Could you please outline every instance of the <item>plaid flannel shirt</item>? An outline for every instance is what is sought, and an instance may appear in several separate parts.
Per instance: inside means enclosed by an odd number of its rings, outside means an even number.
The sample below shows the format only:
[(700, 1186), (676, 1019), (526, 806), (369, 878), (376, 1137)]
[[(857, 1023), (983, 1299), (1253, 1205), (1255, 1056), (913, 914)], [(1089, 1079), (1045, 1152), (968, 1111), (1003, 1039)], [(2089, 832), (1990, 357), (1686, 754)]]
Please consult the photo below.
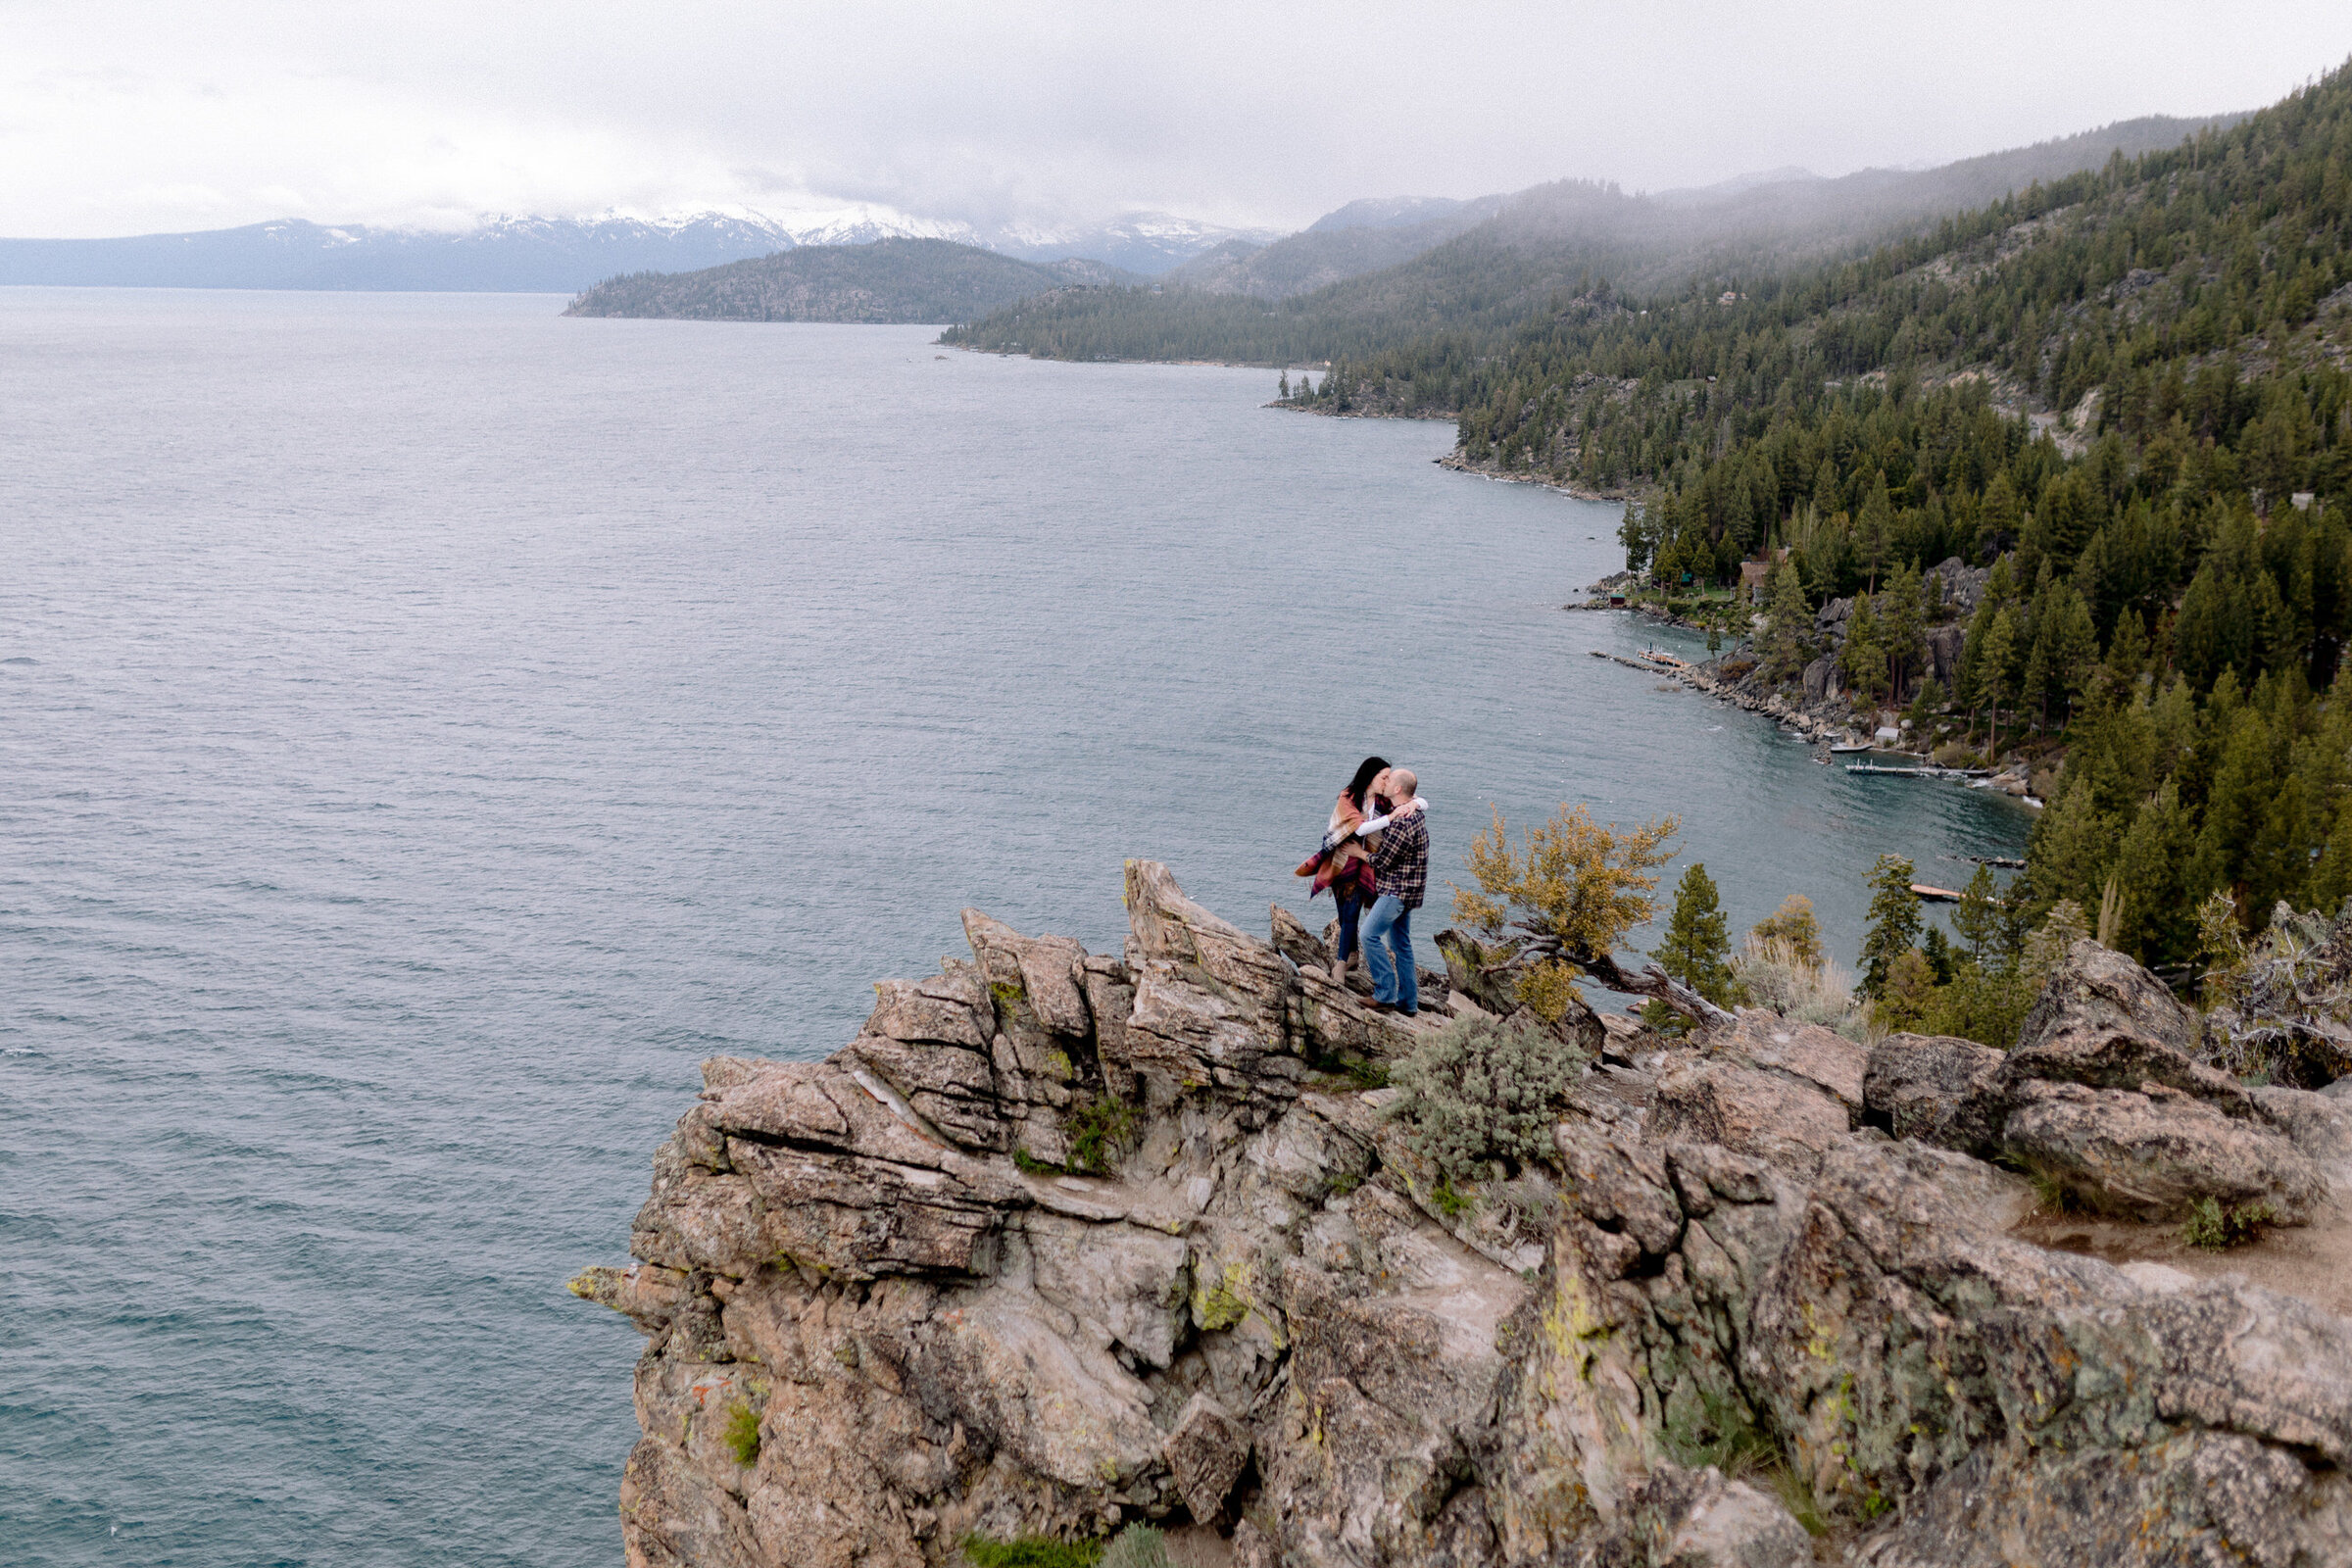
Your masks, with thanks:
[(1407, 909), (1419, 907), (1424, 902), (1427, 882), (1429, 844), (1426, 808), (1399, 821), (1394, 821), (1382, 831), (1382, 841), (1372, 857), (1379, 896), (1396, 896)]

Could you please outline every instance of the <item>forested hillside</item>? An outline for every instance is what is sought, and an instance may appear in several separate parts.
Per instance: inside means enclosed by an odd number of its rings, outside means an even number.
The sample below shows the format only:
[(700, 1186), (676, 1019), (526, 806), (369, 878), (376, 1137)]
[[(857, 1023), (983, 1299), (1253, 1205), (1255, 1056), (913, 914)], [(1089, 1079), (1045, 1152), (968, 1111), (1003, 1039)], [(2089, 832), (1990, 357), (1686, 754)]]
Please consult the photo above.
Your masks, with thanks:
[[(1462, 459), (1492, 470), (1645, 492), (1623, 529), (1631, 564), (1672, 576), (1720, 577), (1766, 546), (1786, 546), (1765, 649), (1811, 658), (1815, 607), (1852, 593), (1872, 646), (1845, 650), (1848, 677), (1885, 702), (1922, 661), (1916, 613), (1869, 613), (1915, 590), (1918, 570), (1952, 554), (1995, 567), (1968, 627), (1951, 689), (1911, 695), (1964, 715), (1974, 738), (2064, 762), (2020, 888), (2024, 919), (2064, 899), (2097, 911), (2112, 944), (2153, 962), (2187, 961), (2222, 939), (2214, 895), (2228, 895), (2241, 928), (2264, 924), (2276, 900), (2332, 910), (2352, 889), (2352, 710), (2334, 696), (2352, 597), (2352, 67), (2231, 127), (2011, 197), (1849, 265), (1669, 299), (1628, 302), (1596, 286), (1525, 334), (1512, 355), (1475, 372), (1483, 387), (1459, 417)], [(1324, 393), (1380, 396), (1366, 363)]]
[[(2101, 166), (2111, 155), (2175, 145), (2200, 122), (2155, 117), (1923, 172), (1866, 171), (1837, 179), (1801, 178), (1642, 197), (1593, 181), (1566, 180), (1522, 191), (1453, 238), (1450, 218), (1426, 219), (1418, 235), (1358, 238), (1309, 231), (1255, 255), (1204, 262), (1190, 276), (1196, 287), (1077, 292), (1031, 300), (955, 329), (945, 341), (984, 350), (1077, 360), (1215, 360), (1275, 366), (1352, 361), (1390, 412), (1454, 412), (1474, 391), (1471, 368), (1507, 348), (1519, 330), (1605, 277), (1621, 293), (1736, 276), (1840, 255), (2032, 183)], [(1298, 287), (1357, 264), (1381, 269), (1298, 292)], [(1396, 266), (1381, 265), (1394, 248), (1410, 244), (1417, 253)]]
[[(1491, 196), (1471, 202), (1442, 204), (1446, 210), (1413, 222), (1333, 223), (1347, 209), (1306, 229), (1262, 246), (1231, 241), (1193, 259), (1163, 276), (1165, 287), (1250, 295), (1267, 300), (1283, 299), (1407, 262), (1493, 217), (1504, 199)], [(1378, 204), (1356, 203), (1355, 208), (1374, 207)]]
[(862, 245), (811, 246), (685, 273), (638, 272), (609, 279), (575, 297), (564, 314), (576, 317), (629, 317), (741, 320), (900, 323), (947, 321), (994, 310), (1015, 300), (1076, 284), (1094, 285), (1132, 281), (1132, 276), (1101, 263), (1075, 260), (1044, 264), (1027, 263), (969, 245), (935, 239), (889, 238)]

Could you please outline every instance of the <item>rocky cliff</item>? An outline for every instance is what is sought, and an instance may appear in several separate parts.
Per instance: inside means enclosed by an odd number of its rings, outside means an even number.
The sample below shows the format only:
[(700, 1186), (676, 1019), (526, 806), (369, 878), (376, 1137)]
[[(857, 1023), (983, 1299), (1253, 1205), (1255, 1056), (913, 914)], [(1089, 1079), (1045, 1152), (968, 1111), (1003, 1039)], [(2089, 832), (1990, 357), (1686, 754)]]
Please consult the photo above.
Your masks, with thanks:
[(2190, 1060), (2197, 1021), (2132, 966), (2082, 943), (2012, 1052), (1900, 1035), (1873, 1050), (1753, 1010), (1694, 1041), (1663, 1042), (1579, 1013), (1559, 1033), (1592, 1059), (1557, 1109), (1550, 1161), (1441, 1187), (1367, 1069), (1414, 1046), (1417, 1028), (1371, 1013), (1313, 967), (1314, 941), (1277, 910), (1274, 941), (1258, 941), (1187, 900), (1161, 865), (1129, 864), (1130, 941), (1117, 958), (966, 914), (973, 957), (922, 982), (884, 982), (862, 1034), (821, 1064), (719, 1058), (657, 1161), (627, 1269), (591, 1269), (573, 1284), (646, 1331), (620, 1512), (631, 1565), (917, 1568), (952, 1561), (970, 1538), (1096, 1538), (1138, 1519), (1188, 1527), (1201, 1550), (1247, 1567), (1673, 1565), (2340, 1564), (2352, 1561), (2352, 1322), (2221, 1266), (2110, 1262), (2031, 1240), (2037, 1205), (2091, 1205), (2121, 1234), (2211, 1200), (2327, 1225), (2352, 1169), (2352, 1105), (2301, 1090), (2250, 1090)]

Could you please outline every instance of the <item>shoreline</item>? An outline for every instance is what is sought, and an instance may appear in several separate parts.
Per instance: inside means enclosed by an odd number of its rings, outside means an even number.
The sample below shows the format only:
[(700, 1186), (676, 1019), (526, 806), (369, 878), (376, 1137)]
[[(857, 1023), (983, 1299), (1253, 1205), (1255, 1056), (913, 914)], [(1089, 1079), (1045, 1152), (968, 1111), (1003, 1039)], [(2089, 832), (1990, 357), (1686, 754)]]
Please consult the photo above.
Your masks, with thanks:
[[(1705, 673), (1698, 664), (1678, 662), (1671, 663), (1636, 659), (1593, 648), (1588, 655), (1647, 673), (1665, 675), (1691, 690), (1776, 721), (1783, 728), (1794, 730), (1808, 742), (1834, 744), (1866, 744), (1868, 740), (1846, 724), (1838, 723), (1792, 707), (1779, 694), (1760, 699)], [(1902, 755), (1897, 747), (1885, 750)]]
[(1534, 485), (1588, 502), (1631, 502), (1640, 498), (1640, 490), (1622, 488), (1595, 490), (1536, 475), (1497, 472), (1474, 466), (1463, 459), (1457, 446), (1455, 451), (1432, 462), (1452, 471), (1497, 482)]

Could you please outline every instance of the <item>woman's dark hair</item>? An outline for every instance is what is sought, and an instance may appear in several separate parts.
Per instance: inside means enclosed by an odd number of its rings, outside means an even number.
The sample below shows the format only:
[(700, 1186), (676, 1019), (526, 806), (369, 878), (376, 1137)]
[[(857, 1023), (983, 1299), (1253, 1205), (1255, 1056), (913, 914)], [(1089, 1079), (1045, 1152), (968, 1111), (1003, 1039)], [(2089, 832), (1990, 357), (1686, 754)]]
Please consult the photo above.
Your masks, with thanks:
[(1365, 759), (1359, 765), (1345, 792), (1359, 810), (1364, 808), (1366, 795), (1373, 779), (1390, 765), (1381, 757), (1373, 756)]

